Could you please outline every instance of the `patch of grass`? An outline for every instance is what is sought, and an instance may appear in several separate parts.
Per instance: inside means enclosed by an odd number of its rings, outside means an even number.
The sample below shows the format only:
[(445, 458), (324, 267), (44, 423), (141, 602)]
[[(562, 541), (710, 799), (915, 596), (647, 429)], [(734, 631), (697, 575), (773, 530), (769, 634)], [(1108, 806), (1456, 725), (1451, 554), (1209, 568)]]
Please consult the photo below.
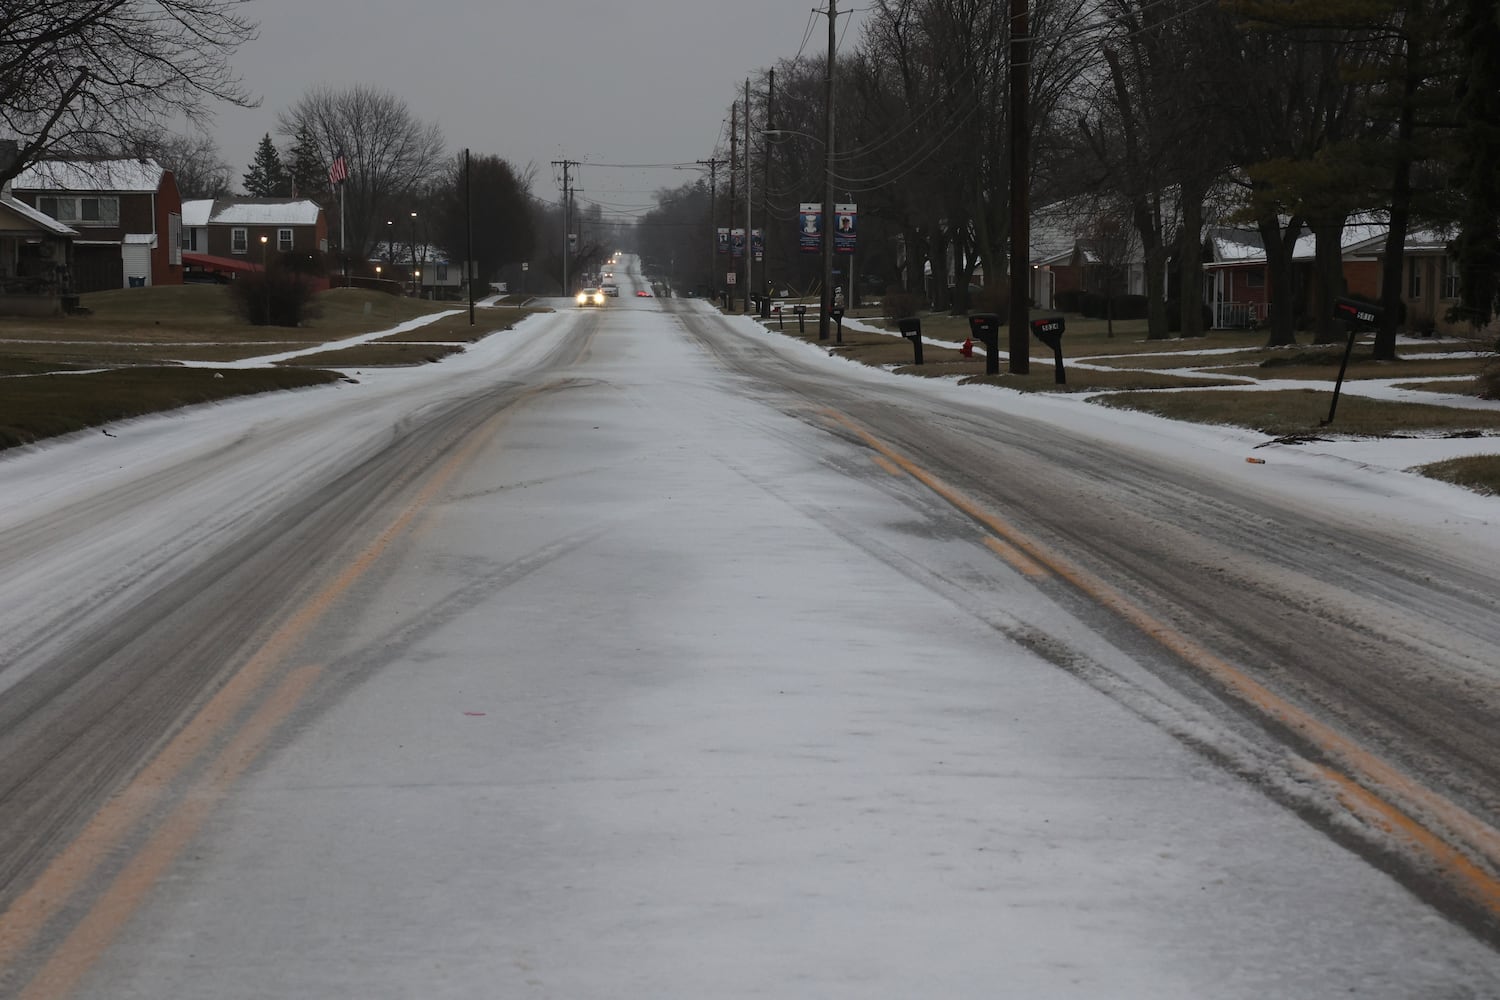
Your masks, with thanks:
[(476, 310), (474, 326), (470, 326), (466, 310), (462, 315), (441, 319), (417, 329), (383, 338), (379, 342), (406, 343), (419, 343), (444, 342), (449, 343), (476, 342), (491, 334), (510, 329), (519, 321), (532, 314), (536, 310)]
[(9, 376), (26, 376), (76, 370), (87, 366), (41, 358), (18, 356), (8, 356), (0, 353), (0, 377)]
[(320, 317), (307, 323), (307, 330), (315, 331), (319, 339), (338, 339), (384, 328), (418, 317), (451, 310), (460, 307), (455, 303), (438, 303), (406, 297), (399, 297), (372, 290), (353, 288), (333, 288), (320, 294), (317, 301), (321, 310)]
[(1500, 495), (1500, 455), (1484, 455), (1453, 459), (1419, 466), (1411, 470), (1425, 476), (1459, 485), (1484, 495)]
[(1065, 366), (1066, 384), (1055, 384), (1055, 370), (1052, 362), (1039, 363), (1033, 358), (1028, 375), (1014, 375), (1004, 371), (993, 376), (983, 374), (983, 361), (978, 363), (978, 372), (960, 380), (962, 384), (991, 384), (1028, 392), (1084, 393), (1107, 391), (1145, 391), (1176, 388), (1209, 387), (1239, 384), (1231, 380), (1134, 372), (1118, 372), (1083, 369)]
[[(1331, 400), (1330, 392), (1314, 390), (1250, 391), (1225, 390), (1199, 393), (1125, 393), (1100, 396), (1095, 401), (1111, 407), (1144, 411), (1179, 420), (1243, 427), (1275, 436), (1319, 431), (1321, 421), (1326, 418)], [(1340, 397), (1334, 424), (1324, 432), (1361, 436), (1384, 436), (1414, 432), (1500, 429), (1500, 412), (1470, 410), (1425, 404), (1388, 402), (1345, 395)]]
[(75, 375), (49, 374), (10, 380), (0, 397), (0, 448), (6, 448), (138, 416), (237, 396), (327, 383), (339, 379), (338, 373), (314, 370), (254, 369), (214, 371), (194, 368), (135, 368)]
[(1393, 384), (1395, 388), (1417, 391), (1473, 396), (1480, 396), (1483, 387), (1477, 377), (1472, 379), (1460, 380), (1449, 380), (1403, 383), (1397, 383)]
[(461, 346), (440, 343), (420, 344), (375, 342), (312, 354), (277, 362), (276, 366), (297, 367), (362, 368), (412, 366), (438, 362), (446, 357), (464, 350)]

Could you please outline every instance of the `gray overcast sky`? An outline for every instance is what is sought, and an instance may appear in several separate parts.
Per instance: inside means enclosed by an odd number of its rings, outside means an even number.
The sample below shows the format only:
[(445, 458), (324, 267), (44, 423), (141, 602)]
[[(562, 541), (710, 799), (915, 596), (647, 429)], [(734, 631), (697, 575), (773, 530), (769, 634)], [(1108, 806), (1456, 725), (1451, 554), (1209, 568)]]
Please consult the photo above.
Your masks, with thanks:
[[(401, 96), (418, 119), (439, 123), (450, 149), (498, 154), (520, 167), (537, 164), (536, 196), (557, 197), (550, 161), (564, 158), (605, 163), (668, 163), (707, 158), (746, 76), (798, 52), (808, 31), (814, 0), (639, 0), (606, 4), (597, 0), (543, 0), (533, 3), (462, 0), (259, 0), (248, 8), (260, 23), (260, 37), (240, 50), (232, 62), (246, 84), (264, 103), (255, 110), (220, 108), (213, 133), (238, 185), (261, 135), (274, 131), (276, 114), (313, 86), (369, 84)], [(652, 190), (692, 180), (691, 172), (583, 168), (580, 197), (614, 206), (649, 205)], [(816, 17), (807, 46), (811, 53), (826, 48), (826, 17)], [(839, 18), (844, 47), (856, 43), (859, 13)]]

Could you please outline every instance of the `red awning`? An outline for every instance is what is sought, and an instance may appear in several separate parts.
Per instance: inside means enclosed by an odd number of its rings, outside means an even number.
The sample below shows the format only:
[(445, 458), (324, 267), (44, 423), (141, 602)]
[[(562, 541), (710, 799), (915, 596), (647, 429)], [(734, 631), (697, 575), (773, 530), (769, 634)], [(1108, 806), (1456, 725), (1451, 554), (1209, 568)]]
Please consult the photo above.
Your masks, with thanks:
[(182, 255), (183, 264), (221, 273), (245, 273), (261, 271), (260, 265), (245, 259), (230, 258), (184, 251)]

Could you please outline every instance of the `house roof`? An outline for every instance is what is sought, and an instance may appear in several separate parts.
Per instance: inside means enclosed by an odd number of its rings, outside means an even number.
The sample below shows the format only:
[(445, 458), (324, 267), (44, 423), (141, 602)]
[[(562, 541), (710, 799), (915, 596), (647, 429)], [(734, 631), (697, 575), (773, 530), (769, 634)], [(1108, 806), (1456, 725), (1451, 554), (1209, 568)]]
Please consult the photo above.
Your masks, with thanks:
[(77, 236), (76, 231), (65, 224), (57, 221), (36, 209), (12, 197), (0, 197), (0, 206), (20, 217), (25, 222), (39, 230), (59, 236)]
[[(1403, 254), (1422, 253), (1446, 253), (1453, 240), (1458, 236), (1457, 231), (1440, 227), (1417, 227), (1408, 230), (1403, 245)], [(1379, 258), (1384, 256), (1386, 232), (1382, 231), (1348, 248), (1347, 253), (1351, 256), (1366, 258)]]
[(114, 159), (112, 160), (43, 161), (30, 165), (12, 180), (12, 189), (19, 191), (52, 191), (118, 193), (154, 193), (159, 189), (165, 170), (152, 160)]
[(322, 209), (316, 202), (306, 199), (234, 198), (215, 201), (207, 224), (248, 225), (316, 225)]
[[(1232, 227), (1218, 227), (1210, 230), (1208, 240), (1213, 252), (1211, 266), (1226, 266), (1265, 263), (1266, 255), (1261, 236), (1255, 229)], [(1349, 218), (1344, 227), (1340, 242), (1343, 257), (1365, 256), (1358, 249), (1371, 243), (1382, 244), (1389, 226), (1384, 213), (1363, 213)], [(1299, 235), (1293, 250), (1293, 259), (1297, 261), (1311, 261), (1315, 258), (1316, 238), (1312, 232), (1305, 231)]]
[(186, 227), (203, 227), (208, 225), (214, 203), (213, 199), (196, 199), (182, 201), (182, 224)]

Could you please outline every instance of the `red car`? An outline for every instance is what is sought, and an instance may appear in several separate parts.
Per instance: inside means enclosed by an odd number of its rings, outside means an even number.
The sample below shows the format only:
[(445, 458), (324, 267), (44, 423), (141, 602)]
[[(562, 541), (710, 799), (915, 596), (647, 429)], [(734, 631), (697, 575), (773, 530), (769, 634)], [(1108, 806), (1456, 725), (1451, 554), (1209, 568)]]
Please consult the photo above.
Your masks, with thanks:
[(636, 297), (652, 297), (650, 292), (644, 289), (639, 289), (636, 293)]

